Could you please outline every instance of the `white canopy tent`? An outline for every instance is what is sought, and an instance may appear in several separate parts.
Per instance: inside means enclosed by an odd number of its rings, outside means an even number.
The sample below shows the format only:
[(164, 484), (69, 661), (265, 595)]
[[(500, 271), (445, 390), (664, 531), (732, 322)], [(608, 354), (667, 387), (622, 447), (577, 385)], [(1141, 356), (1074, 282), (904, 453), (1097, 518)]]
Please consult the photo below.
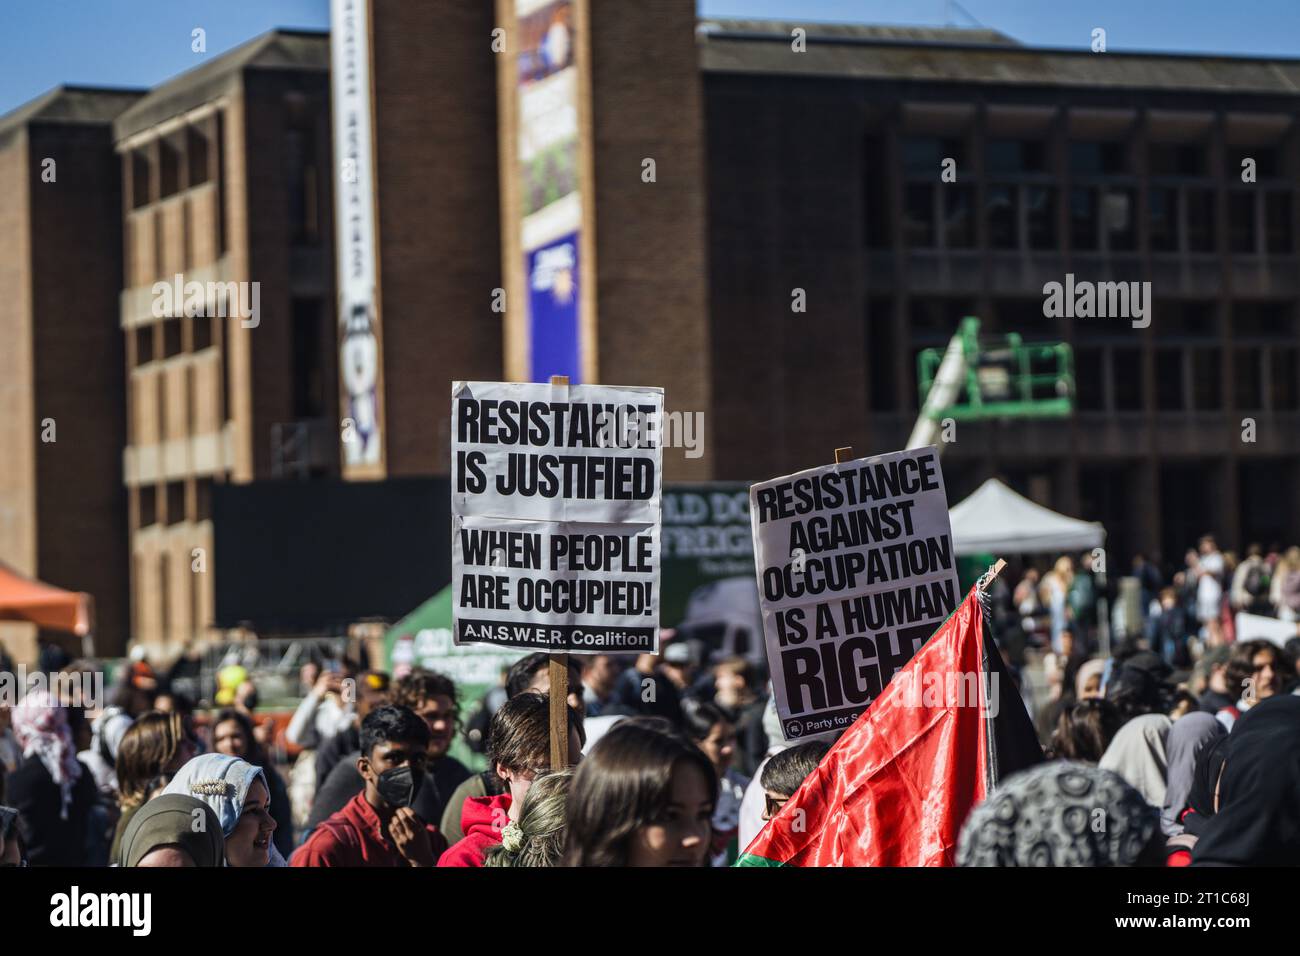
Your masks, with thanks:
[(1068, 517), (1026, 499), (996, 479), (989, 479), (966, 499), (949, 510), (955, 552), (958, 556), (990, 552), (1000, 556), (1051, 552), (1056, 553), (1090, 550), (1102, 546), (1106, 532), (1101, 524)]

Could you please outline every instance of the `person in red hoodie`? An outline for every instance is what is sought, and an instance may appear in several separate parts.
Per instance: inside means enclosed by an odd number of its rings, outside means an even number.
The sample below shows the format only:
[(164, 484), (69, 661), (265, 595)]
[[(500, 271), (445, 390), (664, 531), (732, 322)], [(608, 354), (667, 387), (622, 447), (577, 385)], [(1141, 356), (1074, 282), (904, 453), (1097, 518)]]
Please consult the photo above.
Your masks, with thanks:
[[(527, 692), (510, 699), (495, 714), (490, 725), (487, 751), (496, 773), (507, 786), (507, 792), (501, 795), (466, 798), (461, 815), (464, 837), (442, 854), (438, 862), (439, 867), (482, 867), (486, 849), (501, 842), (502, 832), (509, 822), (517, 821), (523, 798), (536, 776), (550, 770), (549, 731), (549, 701), (545, 695)], [(569, 764), (576, 765), (580, 759), (584, 739), (580, 714), (569, 706)]]
[(291, 867), (432, 867), (446, 846), (445, 839), (410, 808), (424, 779), (430, 733), (427, 724), (408, 707), (384, 706), (370, 712), (362, 723), (360, 734), (361, 754), (356, 762), (366, 786), (340, 810), (321, 822), (290, 860)]

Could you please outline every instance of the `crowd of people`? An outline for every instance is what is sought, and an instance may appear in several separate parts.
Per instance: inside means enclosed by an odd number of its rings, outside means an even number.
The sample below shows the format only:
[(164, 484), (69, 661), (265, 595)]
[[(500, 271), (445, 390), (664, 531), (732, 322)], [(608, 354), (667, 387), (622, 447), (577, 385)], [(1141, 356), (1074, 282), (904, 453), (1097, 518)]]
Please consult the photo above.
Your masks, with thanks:
[[(784, 741), (766, 677), (755, 661), (710, 655), (703, 643), (666, 629), (658, 654), (570, 656), (568, 766), (551, 768), (549, 657), (536, 652), (516, 660), (497, 687), (463, 715), (460, 688), (445, 675), (419, 667), (394, 677), (343, 658), (304, 666), (302, 701), (281, 734), (252, 708), (257, 691), (245, 677), (225, 682), (214, 707), (199, 710), (142, 659), (125, 668), (107, 706), (92, 710), (45, 689), (32, 689), (13, 708), (0, 708), (0, 865), (317, 867), (728, 866), (818, 767), (835, 740)], [(955, 862), (965, 865), (1166, 865), (1300, 862), (1300, 641), (1237, 640), (1234, 611), (1300, 620), (1300, 549), (1268, 554), (1253, 546), (1239, 563), (1207, 536), (1166, 585), (1155, 566), (1138, 557), (1132, 568), (1141, 596), (1139, 624), (1102, 643), (1104, 579), (1093, 573), (1092, 556), (1061, 557), (1043, 575), (1029, 567), (1014, 586), (1002, 581), (991, 592), (994, 628), (1007, 667), (1040, 731), (1046, 763), (1002, 781), (966, 822)], [(487, 759), (478, 773), (450, 754), (458, 735)], [(285, 741), (299, 753), (291, 764), (277, 758)]]

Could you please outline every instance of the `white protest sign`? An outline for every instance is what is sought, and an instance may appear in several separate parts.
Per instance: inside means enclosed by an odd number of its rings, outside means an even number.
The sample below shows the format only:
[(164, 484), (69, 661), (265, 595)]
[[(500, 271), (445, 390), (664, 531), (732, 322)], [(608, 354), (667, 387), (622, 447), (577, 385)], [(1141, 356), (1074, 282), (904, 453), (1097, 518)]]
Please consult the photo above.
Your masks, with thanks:
[(663, 389), (604, 386), (456, 382), (452, 394), (452, 560), (455, 642), (559, 653), (638, 653), (658, 650)]
[(1300, 623), (1283, 621), (1273, 618), (1240, 612), (1235, 616), (1236, 642), (1262, 639), (1269, 641), (1280, 648), (1284, 647), (1287, 641), (1300, 636)]
[(777, 709), (787, 740), (841, 730), (849, 726), (962, 600), (937, 449), (928, 447), (820, 467), (750, 487), (750, 510), (766, 647)]

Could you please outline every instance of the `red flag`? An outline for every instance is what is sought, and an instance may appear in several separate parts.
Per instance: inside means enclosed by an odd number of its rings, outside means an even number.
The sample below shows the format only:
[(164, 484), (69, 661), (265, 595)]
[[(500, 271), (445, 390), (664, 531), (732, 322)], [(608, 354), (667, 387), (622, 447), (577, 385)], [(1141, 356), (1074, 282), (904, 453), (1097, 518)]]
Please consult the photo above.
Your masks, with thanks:
[[(960, 829), (972, 808), (982, 800), (998, 777), (997, 740), (1012, 738), (994, 726), (999, 720), (1024, 721), (1011, 732), (1032, 731), (1019, 696), (999, 662), (986, 659), (982, 608), (973, 588), (961, 605), (892, 680), (832, 748), (815, 771), (745, 850), (736, 866), (953, 866)], [(1036, 745), (1025, 763), (1042, 756)]]

